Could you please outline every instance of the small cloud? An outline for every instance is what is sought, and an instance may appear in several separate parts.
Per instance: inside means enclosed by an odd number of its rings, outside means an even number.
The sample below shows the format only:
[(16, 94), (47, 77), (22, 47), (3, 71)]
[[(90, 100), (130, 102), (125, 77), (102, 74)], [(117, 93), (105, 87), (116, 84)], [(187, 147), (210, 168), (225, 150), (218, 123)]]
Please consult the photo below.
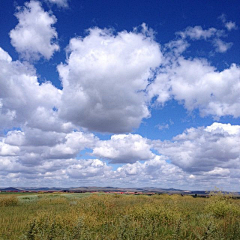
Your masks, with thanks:
[(40, 2), (36, 1), (32, 1), (25, 3), (25, 6), (21, 8), (17, 8), (18, 10), (15, 15), (19, 21), (16, 27), (10, 31), (11, 44), (15, 47), (16, 51), (20, 53), (23, 58), (27, 60), (38, 60), (43, 57), (49, 60), (53, 55), (55, 51), (59, 51), (59, 46), (57, 42), (58, 36), (56, 30), (52, 25), (56, 23), (57, 21), (56, 17), (48, 12), (45, 12)]
[(235, 22), (230, 21), (226, 23), (225, 22), (225, 27), (226, 27), (228, 31), (235, 30), (239, 29), (238, 28)]
[(169, 121), (170, 125), (173, 125), (174, 123), (171, 118)]
[[(187, 40), (185, 39), (189, 39), (193, 41), (199, 40), (203, 40), (212, 42), (217, 52), (223, 53), (227, 51), (232, 45), (232, 43), (227, 43), (221, 40), (222, 37), (226, 37), (225, 31), (214, 28), (203, 29), (201, 26), (197, 26), (193, 27), (188, 27), (183, 31), (178, 32), (175, 34), (181, 38), (181, 39), (177, 40), (180, 41), (186, 42), (185, 46), (187, 47)], [(222, 20), (229, 31), (234, 28), (236, 28), (236, 27), (235, 23), (231, 22), (226, 22), (225, 14), (220, 17), (221, 21)], [(176, 42), (177, 44), (177, 41), (172, 41), (172, 42)]]
[(59, 7), (64, 7), (64, 8), (68, 7), (68, 0), (46, 0), (44, 1), (48, 2), (52, 4), (55, 4)]
[(176, 34), (180, 36), (182, 39), (186, 39), (188, 37), (193, 40), (198, 40), (203, 39), (205, 40), (212, 37), (216, 35), (222, 35), (222, 31), (218, 30), (214, 28), (210, 28), (206, 30), (205, 30), (200, 26), (197, 26), (193, 27), (188, 27), (184, 30), (186, 31), (177, 32)]
[(229, 169), (225, 169), (220, 167), (215, 167), (213, 170), (206, 173), (208, 175), (222, 176), (226, 176), (230, 174), (230, 170)]
[(215, 39), (213, 42), (213, 43), (215, 47), (217, 52), (223, 53), (227, 51), (227, 50), (231, 48), (232, 44), (233, 43), (227, 43), (223, 41), (220, 39)]
[(157, 125), (158, 129), (160, 130), (169, 129), (169, 124), (164, 124), (166, 125)]
[(170, 124), (166, 124), (160, 125), (159, 123), (156, 127), (160, 130), (169, 129), (170, 125), (173, 125), (174, 123), (170, 118), (169, 123)]
[(224, 24), (226, 21), (226, 16), (227, 15), (223, 14), (222, 15), (218, 17)]
[(233, 30), (237, 30), (238, 28), (235, 22), (229, 21), (227, 21), (226, 16), (225, 14), (222, 14), (219, 18), (227, 29), (229, 31)]

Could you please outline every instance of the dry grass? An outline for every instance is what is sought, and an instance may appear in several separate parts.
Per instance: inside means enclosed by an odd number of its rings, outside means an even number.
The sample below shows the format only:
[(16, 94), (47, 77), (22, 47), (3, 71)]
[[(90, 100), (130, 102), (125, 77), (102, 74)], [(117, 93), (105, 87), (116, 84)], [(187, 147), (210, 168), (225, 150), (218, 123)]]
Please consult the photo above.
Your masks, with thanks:
[[(221, 195), (206, 199), (175, 195), (133, 196), (108, 194), (104, 195), (92, 194), (83, 198), (79, 198), (85, 195), (63, 194), (55, 195), (43, 194), (32, 198), (30, 196), (18, 197), (22, 199), (15, 204), (2, 204), (0, 208), (0, 239), (37, 239), (41, 240), (58, 239), (127, 239), (131, 240), (154, 239), (240, 239), (240, 201)], [(6, 197), (0, 196), (0, 202), (5, 202), (10, 201), (11, 197)], [(19, 199), (15, 195), (14, 199)]]

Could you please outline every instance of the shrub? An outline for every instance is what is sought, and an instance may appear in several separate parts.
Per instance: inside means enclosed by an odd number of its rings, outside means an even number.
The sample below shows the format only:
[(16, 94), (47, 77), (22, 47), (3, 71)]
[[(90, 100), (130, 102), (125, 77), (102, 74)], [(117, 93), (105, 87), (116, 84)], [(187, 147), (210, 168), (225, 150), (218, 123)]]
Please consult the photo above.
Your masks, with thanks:
[(61, 215), (57, 215), (51, 212), (46, 212), (41, 214), (34, 219), (29, 223), (24, 235), (21, 239), (34, 240), (38, 240), (67, 239), (80, 239), (83, 225), (83, 221), (81, 217), (79, 217), (75, 220), (76, 219), (68, 219), (68, 218)]
[(11, 197), (6, 197), (0, 198), (0, 206), (4, 206), (5, 207), (10, 206), (14, 206), (18, 205), (19, 201), (17, 197), (15, 196), (9, 196)]
[(228, 194), (223, 194), (223, 193), (219, 191), (217, 192), (211, 193), (212, 196), (211, 196), (209, 204), (206, 206), (206, 210), (211, 213), (216, 217), (222, 218), (228, 215), (238, 215), (240, 214), (240, 210), (239, 207), (234, 204), (232, 200), (232, 196)]

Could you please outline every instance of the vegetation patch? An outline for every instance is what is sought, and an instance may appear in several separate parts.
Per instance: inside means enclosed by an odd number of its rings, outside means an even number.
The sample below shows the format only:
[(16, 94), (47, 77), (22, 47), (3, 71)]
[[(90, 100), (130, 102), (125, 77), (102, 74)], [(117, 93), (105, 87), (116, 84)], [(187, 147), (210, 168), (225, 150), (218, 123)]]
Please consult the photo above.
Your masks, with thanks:
[(84, 197), (72, 194), (40, 194), (31, 201), (27, 199), (16, 200), (16, 204), (1, 204), (0, 209), (1, 214), (0, 223), (0, 239), (24, 239), (28, 240), (71, 239), (113, 239), (145, 240), (152, 239), (234, 239), (240, 239), (240, 200), (234, 199), (228, 196), (221, 195), (213, 196), (209, 198), (194, 198), (189, 196), (171, 195), (162, 195), (144, 196), (112, 194), (89, 194)]

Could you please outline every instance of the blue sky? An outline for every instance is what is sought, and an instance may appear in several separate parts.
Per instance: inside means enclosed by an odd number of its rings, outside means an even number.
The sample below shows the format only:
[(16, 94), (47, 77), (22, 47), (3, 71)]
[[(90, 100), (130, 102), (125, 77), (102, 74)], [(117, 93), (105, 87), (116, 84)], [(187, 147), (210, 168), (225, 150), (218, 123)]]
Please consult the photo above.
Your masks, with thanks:
[(172, 188), (210, 190), (216, 187), (224, 190), (239, 191), (240, 175), (240, 69), (239, 64), (240, 40), (240, 6), (237, 1), (231, 1), (231, 5), (226, 1), (110, 1), (46, 0), (14, 1), (2, 0), (0, 4), (0, 129), (0, 186), (110, 186), (132, 187), (151, 186), (165, 188)]

